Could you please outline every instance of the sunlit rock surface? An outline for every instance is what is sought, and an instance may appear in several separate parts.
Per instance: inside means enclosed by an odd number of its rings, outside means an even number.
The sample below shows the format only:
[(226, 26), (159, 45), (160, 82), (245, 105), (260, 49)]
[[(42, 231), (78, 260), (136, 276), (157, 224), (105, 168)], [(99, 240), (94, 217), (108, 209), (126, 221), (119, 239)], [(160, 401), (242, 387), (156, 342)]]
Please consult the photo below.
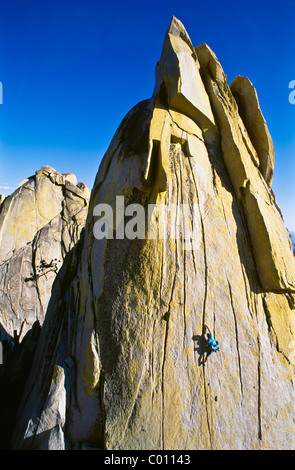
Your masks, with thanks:
[[(211, 49), (205, 44), (194, 48), (183, 25), (173, 17), (164, 41), (163, 51), (156, 69), (156, 86), (152, 97), (136, 105), (122, 121), (100, 166), (91, 195), (85, 231), (76, 245), (66, 257), (53, 286), (30, 374), (27, 380), (15, 421), (12, 448), (59, 449), (294, 449), (294, 369), (295, 361), (294, 314), (295, 264), (290, 238), (270, 187), (274, 163), (272, 144), (253, 86), (247, 79), (235, 79), (231, 90), (221, 66)], [(118, 196), (124, 196), (125, 207), (138, 203), (146, 209), (153, 203), (155, 208), (145, 224), (146, 237), (124, 237), (121, 225), (114, 224), (111, 237), (98, 240), (94, 235), (98, 204), (109, 204), (114, 210), (116, 220), (124, 220), (116, 201)], [(220, 345), (220, 351), (212, 354), (205, 365), (204, 323), (209, 325)], [(179, 208), (167, 218), (166, 239), (161, 231), (162, 205)], [(176, 227), (180, 227), (180, 237), (170, 237)], [(126, 229), (132, 215), (130, 210), (125, 218)], [(183, 227), (181, 214), (184, 206), (186, 213)], [(12, 248), (7, 242), (6, 252)]]

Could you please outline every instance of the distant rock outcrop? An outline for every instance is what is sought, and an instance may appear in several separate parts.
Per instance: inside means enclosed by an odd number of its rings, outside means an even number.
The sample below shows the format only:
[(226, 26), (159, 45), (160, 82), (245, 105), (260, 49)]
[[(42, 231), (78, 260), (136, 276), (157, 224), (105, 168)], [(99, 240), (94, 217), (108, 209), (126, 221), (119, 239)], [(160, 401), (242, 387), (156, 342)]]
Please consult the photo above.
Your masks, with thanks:
[(27, 376), (30, 370), (34, 353), (51, 294), (51, 289), (66, 256), (77, 243), (86, 220), (90, 191), (83, 183), (77, 183), (75, 175), (69, 174), (60, 174), (50, 167), (42, 167), (41, 170), (21, 183), (11, 196), (6, 197), (0, 208), (0, 341), (2, 342), (4, 355), (3, 364), (0, 368), (0, 449), (10, 448), (11, 444), (11, 433), (13, 428), (15, 415)]
[[(259, 106), (254, 87), (248, 79), (236, 78), (230, 88), (221, 66), (211, 49), (205, 44), (194, 48), (183, 25), (173, 17), (165, 39), (162, 54), (156, 69), (156, 83), (153, 97), (135, 106), (122, 121), (99, 168), (91, 195), (85, 230), (77, 244), (69, 251), (55, 280), (30, 371), (14, 421), (12, 447), (16, 449), (143, 449), (294, 449), (295, 388), (295, 323), (294, 319), (295, 263), (289, 235), (271, 189), (274, 160), (273, 144)], [(113, 208), (116, 221), (106, 238), (96, 239), (94, 226), (98, 220), (97, 204), (107, 204)], [(124, 236), (124, 231), (138, 207), (147, 208), (152, 207), (142, 236), (136, 236), (135, 222), (133, 236)], [(204, 362), (206, 347), (204, 338), (205, 324), (209, 325), (220, 345), (220, 350)], [(11, 258), (16, 241), (6, 242), (4, 252)], [(161, 225), (163, 208), (177, 208), (169, 213), (167, 209), (164, 236)], [(124, 197), (126, 212), (117, 205), (117, 196)], [(46, 265), (61, 254), (56, 252), (45, 259)], [(35, 277), (43, 256), (43, 250), (33, 271)], [(64, 235), (60, 228), (58, 242)]]
[(0, 314), (2, 331), (0, 336), (0, 340), (16, 334), (21, 340), (37, 319), (42, 325), (51, 292), (51, 286), (63, 262), (64, 257), (76, 244), (86, 220), (90, 192), (81, 182), (77, 185), (76, 176), (69, 174), (60, 174), (50, 167), (45, 166), (33, 176), (22, 182), (11, 196), (7, 197), (1, 206), (0, 219)]

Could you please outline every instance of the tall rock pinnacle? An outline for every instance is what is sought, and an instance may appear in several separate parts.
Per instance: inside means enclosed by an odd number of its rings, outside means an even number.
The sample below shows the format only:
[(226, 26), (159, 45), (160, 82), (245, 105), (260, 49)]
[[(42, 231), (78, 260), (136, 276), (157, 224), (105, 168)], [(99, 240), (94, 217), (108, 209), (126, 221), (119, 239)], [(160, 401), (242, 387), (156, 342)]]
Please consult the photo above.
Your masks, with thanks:
[[(100, 166), (91, 195), (84, 236), (67, 257), (54, 284), (31, 369), (17, 414), (12, 441), (13, 448), (54, 449), (289, 449), (294, 448), (294, 407), (295, 325), (294, 321), (295, 263), (289, 236), (271, 188), (274, 160), (273, 144), (260, 109), (255, 89), (249, 79), (237, 77), (230, 88), (220, 63), (206, 44), (194, 48), (184, 26), (174, 16), (165, 37), (162, 54), (156, 69), (156, 82), (153, 96), (135, 106), (123, 120), (113, 138)], [(116, 221), (107, 231), (108, 237), (99, 237), (99, 207), (107, 212), (109, 206)], [(205, 362), (205, 325), (209, 325), (221, 348)], [(140, 206), (146, 216), (143, 232), (130, 223), (130, 218)], [(164, 234), (161, 224), (164, 214), (166, 218)], [(177, 228), (181, 236), (171, 236)], [(124, 200), (124, 208), (117, 202)]]

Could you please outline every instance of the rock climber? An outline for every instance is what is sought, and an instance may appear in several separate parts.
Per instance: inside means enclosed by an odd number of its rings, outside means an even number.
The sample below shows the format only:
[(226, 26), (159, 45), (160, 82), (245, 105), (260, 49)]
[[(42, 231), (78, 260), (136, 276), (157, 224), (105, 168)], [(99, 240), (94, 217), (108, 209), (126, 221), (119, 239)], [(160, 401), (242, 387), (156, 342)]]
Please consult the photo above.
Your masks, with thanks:
[(205, 364), (208, 358), (212, 353), (213, 352), (217, 352), (219, 349), (219, 342), (215, 340), (215, 339), (209, 328), (206, 324), (204, 324), (205, 332), (205, 336), (206, 334), (206, 329), (207, 331), (207, 335), (206, 344), (208, 347), (208, 349), (206, 357), (204, 361)]

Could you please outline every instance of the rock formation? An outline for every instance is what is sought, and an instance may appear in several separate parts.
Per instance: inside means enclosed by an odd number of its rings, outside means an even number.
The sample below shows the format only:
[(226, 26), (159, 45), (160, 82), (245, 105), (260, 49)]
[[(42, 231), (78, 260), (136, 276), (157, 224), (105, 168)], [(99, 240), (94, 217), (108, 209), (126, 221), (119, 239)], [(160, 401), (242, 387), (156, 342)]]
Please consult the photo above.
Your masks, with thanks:
[[(295, 328), (294, 317), (295, 263), (289, 236), (271, 188), (274, 163), (273, 144), (260, 109), (255, 89), (248, 79), (237, 76), (230, 88), (220, 63), (206, 44), (194, 48), (184, 26), (173, 17), (164, 41), (163, 51), (156, 69), (156, 83), (153, 96), (135, 106), (122, 121), (99, 168), (91, 195), (85, 229), (79, 241), (67, 255), (54, 283), (31, 368), (16, 416), (12, 442), (13, 449), (29, 449), (289, 449), (294, 448), (294, 402)], [(99, 220), (99, 203), (113, 207), (115, 222), (105, 238), (96, 236), (95, 225)], [(209, 324), (220, 344), (220, 351), (211, 355), (205, 366), (204, 324)], [(146, 216), (144, 237), (131, 218), (139, 207), (144, 207)], [(177, 210), (167, 215), (164, 236), (160, 225), (163, 207), (173, 207)], [(124, 209), (118, 203), (118, 196), (124, 197)], [(7, 255), (13, 250), (7, 241), (5, 248)]]
[[(90, 192), (83, 183), (77, 183), (75, 175), (69, 174), (61, 175), (52, 168), (44, 166), (33, 176), (22, 182), (11, 196), (7, 197), (1, 206), (0, 219), (0, 306), (1, 324), (7, 334), (13, 337), (15, 333), (21, 340), (37, 319), (42, 325), (51, 292), (51, 287), (67, 253), (76, 245), (86, 221)], [(2, 329), (1, 335), (7, 337)]]
[(8, 439), (14, 416), (27, 375), (30, 369), (33, 355), (51, 294), (51, 288), (65, 257), (77, 243), (86, 220), (90, 192), (83, 183), (77, 183), (75, 175), (71, 174), (61, 175), (52, 168), (43, 166), (35, 175), (28, 178), (20, 184), (13, 194), (5, 199), (0, 208), (0, 340), (4, 345), (4, 357), (3, 364), (0, 368), (0, 449), (8, 445)]

